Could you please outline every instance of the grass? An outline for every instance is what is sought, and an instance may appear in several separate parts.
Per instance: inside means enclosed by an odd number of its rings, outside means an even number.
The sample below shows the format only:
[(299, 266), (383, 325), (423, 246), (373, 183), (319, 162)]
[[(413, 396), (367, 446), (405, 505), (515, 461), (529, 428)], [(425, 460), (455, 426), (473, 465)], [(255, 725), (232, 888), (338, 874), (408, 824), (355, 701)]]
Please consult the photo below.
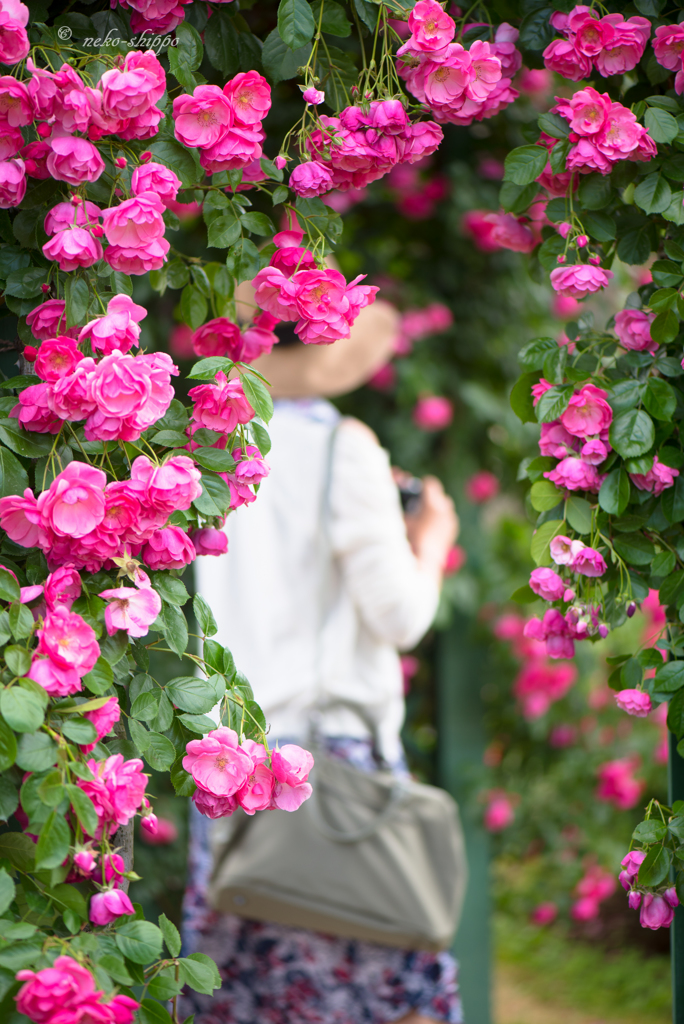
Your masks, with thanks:
[(599, 1016), (607, 1022), (619, 1021), (623, 1024), (668, 1024), (671, 1020), (670, 966), (669, 958), (661, 956), (645, 956), (637, 950), (628, 948), (615, 952), (606, 952), (596, 945), (568, 939), (561, 926), (540, 929), (507, 915), (499, 914), (496, 920), (496, 958), (520, 987), (540, 1001)]

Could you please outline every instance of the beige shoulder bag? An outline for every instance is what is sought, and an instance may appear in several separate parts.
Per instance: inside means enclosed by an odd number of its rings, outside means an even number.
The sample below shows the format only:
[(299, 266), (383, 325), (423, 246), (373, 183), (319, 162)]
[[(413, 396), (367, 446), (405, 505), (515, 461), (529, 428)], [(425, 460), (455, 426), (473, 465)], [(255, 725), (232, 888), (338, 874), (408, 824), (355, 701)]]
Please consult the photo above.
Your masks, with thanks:
[(240, 810), (231, 818), (213, 822), (211, 834), (214, 869), (208, 901), (217, 910), (259, 920), (275, 922), (406, 949), (440, 950), (449, 947), (456, 931), (468, 876), (462, 830), (456, 803), (444, 790), (393, 775), (388, 769), (368, 774), (315, 748), (315, 767), (310, 775), (314, 795), (295, 812), (277, 810), (260, 812), (250, 818)]

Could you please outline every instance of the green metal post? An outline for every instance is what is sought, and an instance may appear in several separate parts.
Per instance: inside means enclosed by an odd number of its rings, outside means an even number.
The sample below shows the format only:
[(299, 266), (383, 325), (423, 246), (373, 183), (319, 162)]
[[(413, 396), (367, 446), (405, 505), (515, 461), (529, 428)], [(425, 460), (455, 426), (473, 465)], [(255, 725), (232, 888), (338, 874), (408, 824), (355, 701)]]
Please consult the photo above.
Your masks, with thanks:
[(454, 953), (460, 963), (460, 984), (464, 1018), (467, 1024), (491, 1024), (491, 970), (489, 838), (482, 826), (480, 815), (468, 809), (472, 768), (481, 765), (486, 742), (483, 720), (483, 706), (480, 694), (484, 679), (486, 652), (474, 644), (471, 636), (473, 621), (465, 615), (455, 614), (453, 623), (447, 631), (439, 634), (437, 660), (438, 782), (459, 801), (464, 828), (469, 866), (469, 883), (461, 920), (454, 946)]
[[(673, 924), (671, 928), (671, 958), (673, 1009), (673, 1024), (684, 1024), (684, 906), (679, 906), (676, 910)], [(674, 734), (670, 733), (669, 763), (668, 767), (669, 795), (670, 806), (677, 800), (684, 800), (684, 761), (677, 752), (677, 740)]]

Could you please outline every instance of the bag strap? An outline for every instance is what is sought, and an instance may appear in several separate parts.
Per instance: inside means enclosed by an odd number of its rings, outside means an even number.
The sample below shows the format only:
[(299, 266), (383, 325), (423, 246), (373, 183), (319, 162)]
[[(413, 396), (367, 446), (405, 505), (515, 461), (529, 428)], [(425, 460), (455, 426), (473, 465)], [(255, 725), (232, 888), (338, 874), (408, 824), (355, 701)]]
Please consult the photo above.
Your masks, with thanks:
[(308, 810), (313, 820), (314, 825), (319, 833), (329, 840), (341, 844), (350, 844), (362, 841), (374, 835), (392, 816), (396, 808), (404, 799), (406, 787), (403, 780), (395, 777), (390, 791), (386, 805), (380, 813), (371, 821), (357, 829), (347, 832), (333, 828), (329, 823), (325, 821), (321, 805), (321, 790), (325, 788), (318, 779), (313, 787), (313, 793), (308, 805)]

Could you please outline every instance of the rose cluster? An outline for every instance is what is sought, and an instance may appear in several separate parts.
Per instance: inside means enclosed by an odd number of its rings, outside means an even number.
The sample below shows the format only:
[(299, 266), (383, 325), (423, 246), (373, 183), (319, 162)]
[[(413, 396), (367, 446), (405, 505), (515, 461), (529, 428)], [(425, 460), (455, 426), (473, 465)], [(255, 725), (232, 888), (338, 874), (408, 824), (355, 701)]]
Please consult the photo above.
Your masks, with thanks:
[(552, 704), (564, 697), (578, 679), (577, 666), (570, 664), (555, 664), (549, 660), (544, 644), (525, 634), (525, 620), (520, 616), (508, 612), (495, 623), (494, 632), (498, 639), (508, 642), (515, 657), (522, 663), (513, 683), (512, 692), (519, 704), (523, 715), (527, 720), (532, 721), (546, 714)]
[(140, 456), (132, 463), (130, 480), (108, 483), (104, 471), (80, 462), (71, 462), (37, 498), (29, 488), (23, 494), (0, 498), (0, 525), (14, 542), (24, 547), (41, 547), (51, 566), (72, 566), (94, 572), (113, 565), (112, 559), (128, 554), (139, 555), (151, 569), (180, 569), (195, 559), (196, 552), (191, 540), (179, 526), (164, 526), (173, 511), (188, 509), (201, 492), (200, 472), (189, 457), (176, 455), (160, 466), (154, 466), (146, 456)]
[(615, 891), (617, 887), (615, 879), (612, 874), (597, 865), (592, 865), (586, 871), (575, 887), (575, 894), (578, 898), (572, 905), (570, 913), (574, 920), (579, 921), (593, 920), (599, 916), (600, 908), (600, 903), (609, 898)]
[[(37, 67), (29, 57), (26, 66), (32, 77), (27, 84), (8, 75), (0, 78), (0, 208), (10, 208), (19, 205), (26, 193), (26, 175), (40, 179), (54, 178), (75, 187), (99, 179), (106, 166), (94, 143), (105, 136), (116, 135), (122, 140), (147, 139), (156, 134), (163, 114), (156, 105), (166, 89), (165, 73), (153, 50), (129, 52), (119, 67), (106, 70), (95, 87), (88, 86), (74, 68), (66, 63), (56, 72)], [(34, 125), (39, 139), (25, 144), (20, 128)], [(76, 225), (73, 229), (81, 232), (77, 239), (82, 249), (86, 243), (85, 234), (91, 235), (84, 227)], [(89, 250), (97, 250), (93, 236), (86, 242)]]
[(505, 22), (497, 28), (493, 44), (476, 39), (467, 51), (460, 43), (454, 43), (455, 23), (435, 0), (419, 0), (409, 16), (410, 37), (397, 52), (399, 73), (404, 80), (410, 93), (426, 106), (438, 121), (466, 126), (494, 115), (517, 98), (519, 94), (512, 86), (511, 79), (521, 66), (522, 58), (514, 45), (519, 32)]
[(647, 128), (639, 124), (634, 113), (618, 102), (612, 100), (608, 93), (600, 93), (591, 87), (586, 87), (569, 98), (557, 98), (557, 105), (551, 110), (567, 120), (571, 130), (569, 139), (572, 144), (566, 161), (567, 171), (576, 170), (586, 174), (596, 170), (603, 175), (610, 174), (615, 164), (621, 160), (648, 161), (657, 156), (657, 147)]
[(210, 320), (192, 333), (192, 347), (195, 354), (201, 357), (224, 356), (236, 361), (251, 362), (263, 354), (269, 353), (278, 341), (277, 335), (273, 333), (273, 327), (278, 323), (277, 319), (264, 311), (255, 317), (249, 326), (241, 330), (239, 326), (224, 316)]
[(400, 99), (388, 99), (371, 102), (364, 106), (352, 105), (343, 109), (336, 118), (323, 115), (318, 118), (319, 127), (308, 137), (306, 145), (313, 158), (296, 166), (291, 173), (289, 184), (298, 195), (309, 198), (321, 195), (335, 189), (345, 192), (352, 189), (361, 189), (382, 177), (400, 164), (413, 164), (435, 152), (443, 138), (442, 128), (430, 121), (411, 123)]
[(674, 886), (669, 886), (659, 893), (647, 892), (643, 893), (637, 888), (639, 870), (647, 855), (645, 851), (634, 850), (629, 852), (621, 861), (622, 870), (619, 875), (620, 884), (628, 893), (628, 904), (631, 909), (640, 909), (640, 926), (654, 930), (664, 927), (669, 928), (674, 918), (674, 912), (679, 903), (679, 899)]
[(543, 57), (547, 68), (572, 81), (578, 81), (591, 75), (593, 65), (603, 78), (634, 70), (642, 57), (650, 36), (651, 24), (647, 18), (635, 16), (625, 20), (622, 14), (610, 14), (598, 18), (596, 10), (584, 5), (578, 5), (568, 14), (556, 11), (550, 17), (551, 24), (564, 38), (553, 40), (544, 50)]
[(140, 1003), (124, 994), (115, 995), (108, 1001), (104, 1001), (104, 992), (96, 990), (94, 978), (84, 966), (71, 956), (62, 955), (57, 957), (52, 965), (37, 972), (25, 969), (18, 971), (16, 979), (25, 983), (16, 996), (17, 1011), (36, 1024), (76, 1024), (87, 1021), (99, 1024), (133, 1024)]
[(0, 63), (13, 65), (26, 58), (31, 50), (26, 29), (29, 17), (29, 8), (18, 0), (0, 0)]
[(313, 765), (313, 758), (309, 752), (295, 745), (288, 744), (271, 752), (271, 762), (268, 766), (269, 755), (264, 745), (246, 739), (241, 745), (235, 730), (221, 726), (199, 740), (193, 740), (188, 743), (182, 765), (191, 775), (197, 787), (192, 798), (199, 812), (213, 819), (231, 815), (240, 806), (249, 816), (260, 810), (277, 808), (293, 812), (312, 794), (312, 788), (307, 779)]
[(465, 213), (462, 219), (463, 229), (473, 240), (479, 249), (485, 252), (492, 252), (504, 248), (512, 251), (531, 253), (541, 239), (538, 226), (523, 217), (517, 217), (510, 213), (481, 210), (470, 210)]
[(684, 93), (684, 63), (683, 59), (684, 47), (684, 25), (680, 24), (663, 25), (656, 28), (653, 46), (657, 62), (667, 69), (676, 72), (674, 87), (678, 94)]
[[(86, 439), (90, 441), (137, 440), (141, 434), (165, 414), (174, 396), (171, 378), (179, 373), (167, 353), (158, 352), (133, 356), (127, 351), (138, 342), (140, 331), (139, 322), (147, 312), (125, 295), (116, 295), (109, 303), (106, 314), (86, 324), (79, 332), (78, 339), (65, 335), (44, 338), (38, 350), (32, 347), (27, 354), (35, 364), (35, 372), (44, 382), (24, 389), (11, 413), (25, 429), (38, 432), (58, 433), (64, 421), (76, 422), (83, 421)], [(27, 319), (34, 333), (45, 334), (52, 326), (57, 327), (63, 322), (63, 302), (50, 300), (32, 312)], [(79, 346), (88, 347), (100, 360), (85, 355)]]
[(348, 284), (340, 272), (331, 268), (319, 269), (312, 252), (299, 246), (304, 234), (298, 230), (287, 230), (274, 235), (274, 242), (278, 248), (271, 258), (269, 266), (261, 269), (254, 280), (256, 304), (279, 321), (296, 321), (295, 332), (304, 344), (329, 344), (337, 340), (349, 337), (350, 329), (361, 309), (372, 303), (379, 289), (374, 286), (364, 286), (359, 283), (366, 275), (360, 275)]
[(173, 100), (174, 131), (177, 139), (189, 148), (197, 148), (200, 152), (200, 164), (208, 174), (243, 168), (262, 156), (262, 143), (265, 137), (261, 122), (271, 107), (270, 87), (262, 76), (253, 70), (238, 74), (221, 89), (213, 85), (198, 85), (192, 95), (182, 94)]
[[(608, 456), (611, 450), (608, 438), (613, 415), (606, 391), (591, 384), (584, 384), (570, 399), (567, 407), (558, 420), (542, 424), (539, 444), (541, 456), (551, 456), (561, 460), (554, 469), (544, 473), (545, 477), (557, 486), (572, 491), (581, 489), (598, 492), (603, 479), (597, 468)], [(535, 405), (551, 386), (543, 377), (532, 389)]]

